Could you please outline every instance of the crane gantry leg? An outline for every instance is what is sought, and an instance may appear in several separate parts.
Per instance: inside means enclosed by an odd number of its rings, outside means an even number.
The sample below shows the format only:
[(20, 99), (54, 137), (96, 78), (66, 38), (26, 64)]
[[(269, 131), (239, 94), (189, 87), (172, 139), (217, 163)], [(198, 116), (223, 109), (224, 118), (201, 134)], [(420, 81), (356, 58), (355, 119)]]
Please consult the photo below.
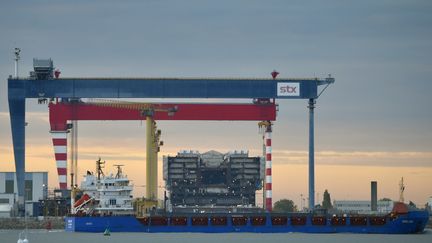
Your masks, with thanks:
[(309, 111), (309, 210), (314, 210), (315, 203), (315, 199), (314, 197), (315, 193), (314, 178), (314, 117), (315, 99), (309, 99), (308, 105)]
[(155, 131), (154, 133), (155, 128), (155, 124), (154, 120), (152, 116), (147, 116), (146, 119), (146, 199), (153, 200), (157, 200), (157, 156), (155, 161), (154, 154), (154, 139)]
[(152, 114), (151, 115), (152, 111), (147, 111), (146, 118), (146, 194), (145, 199), (143, 203), (138, 206), (147, 213), (154, 208), (157, 208), (158, 203), (157, 199), (158, 193), (158, 188), (157, 184), (158, 180), (158, 164), (159, 140), (161, 132), (156, 129), (156, 123)]
[(67, 136), (68, 132), (66, 128), (64, 127), (57, 129), (59, 130), (54, 130), (55, 128), (53, 130), (54, 125), (51, 129), (52, 140), (54, 148), (57, 170), (59, 181), (59, 185), (60, 189), (64, 190), (67, 189)]
[(161, 131), (157, 129), (156, 123), (152, 115), (146, 115), (146, 154), (147, 152), (146, 159), (146, 199), (153, 201), (157, 201), (157, 197), (158, 185), (157, 186), (158, 178), (158, 153), (162, 144), (160, 140)]
[(72, 120), (71, 123), (70, 135), (71, 139), (70, 154), (70, 178), (71, 182), (70, 183), (70, 187), (72, 188), (77, 186), (78, 182), (77, 178), (78, 178), (78, 149), (78, 121), (76, 120)]
[(264, 133), (265, 157), (265, 182), (264, 186), (265, 202), (264, 206), (267, 211), (271, 212), (272, 210), (272, 147), (271, 143), (272, 125), (271, 121), (263, 121), (258, 123), (259, 127), (260, 128), (264, 129)]

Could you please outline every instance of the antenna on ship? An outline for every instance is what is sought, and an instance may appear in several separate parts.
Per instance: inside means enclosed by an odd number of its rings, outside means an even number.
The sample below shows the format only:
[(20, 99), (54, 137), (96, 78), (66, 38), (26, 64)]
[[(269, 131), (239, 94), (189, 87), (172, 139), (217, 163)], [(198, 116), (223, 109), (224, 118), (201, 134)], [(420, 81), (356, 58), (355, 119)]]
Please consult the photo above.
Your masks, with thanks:
[(101, 174), (103, 177), (104, 175), (103, 170), (101, 169), (105, 168), (103, 166), (105, 163), (105, 161), (102, 162), (100, 156), (99, 158), (96, 162), (96, 167), (97, 177), (99, 181), (100, 179)]
[(117, 173), (115, 177), (117, 179), (122, 177), (122, 168), (121, 167), (125, 165), (114, 165), (114, 167), (117, 167)]

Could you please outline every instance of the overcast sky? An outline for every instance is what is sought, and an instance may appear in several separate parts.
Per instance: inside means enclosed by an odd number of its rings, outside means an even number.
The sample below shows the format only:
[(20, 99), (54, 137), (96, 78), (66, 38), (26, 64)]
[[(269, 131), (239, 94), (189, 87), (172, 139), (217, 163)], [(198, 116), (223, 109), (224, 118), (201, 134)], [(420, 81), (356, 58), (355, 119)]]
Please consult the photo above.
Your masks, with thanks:
[[(316, 113), (316, 136), (317, 166), (336, 166), (341, 173), (354, 173), (351, 169), (361, 166), (372, 171), (386, 171), (393, 174), (377, 173), (374, 178), (357, 175), (365, 184), (363, 194), (345, 193), (332, 174), (324, 175), (317, 171), (317, 191), (327, 188), (341, 199), (345, 197), (361, 198), (369, 194), (368, 179), (374, 179), (382, 183), (384, 190), (395, 190), (387, 195), (397, 199), (397, 181), (402, 175), (417, 191), (408, 195), (415, 201), (423, 204), (432, 193), (431, 185), (432, 151), (432, 95), (432, 1), (249, 1), (154, 1), (40, 1), (20, 4), (15, 1), (1, 1), (0, 13), (0, 170), (14, 170), (7, 100), (7, 76), (13, 73), (13, 47), (21, 47), (20, 75), (25, 77), (32, 68), (32, 57), (52, 58), (64, 77), (79, 77), (269, 77), (273, 69), (279, 70), (281, 77), (325, 77), (331, 73), (337, 81), (318, 99)], [(166, 144), (161, 154), (173, 153), (179, 149), (221, 150), (248, 149), (255, 153), (260, 151), (260, 137), (255, 123), (179, 122), (160, 122)], [(89, 122), (80, 124), (80, 160), (91, 161), (102, 152), (111, 152), (108, 158), (140, 164), (144, 156), (144, 127), (138, 122)], [(279, 101), (280, 106), (274, 134), (275, 170), (280, 166), (289, 171), (289, 165), (307, 166), (307, 101)], [(42, 161), (27, 167), (36, 170), (44, 170), (54, 164), (50, 139), (47, 108), (33, 100), (27, 102), (27, 162)], [(275, 197), (294, 197), (307, 187), (306, 173), (295, 192), (275, 191)], [(114, 146), (108, 151), (85, 148), (98, 143), (103, 147)], [(53, 171), (50, 175), (50, 184), (55, 185), (57, 179)], [(84, 171), (87, 166), (79, 164)]]

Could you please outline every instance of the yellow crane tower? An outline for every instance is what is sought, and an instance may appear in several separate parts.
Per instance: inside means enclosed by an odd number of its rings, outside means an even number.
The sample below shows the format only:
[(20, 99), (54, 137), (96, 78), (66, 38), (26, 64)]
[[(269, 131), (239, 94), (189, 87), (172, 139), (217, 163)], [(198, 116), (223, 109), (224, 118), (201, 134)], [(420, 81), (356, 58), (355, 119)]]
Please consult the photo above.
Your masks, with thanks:
[(399, 202), (402, 202), (403, 204), (404, 200), (404, 193), (405, 187), (403, 177), (402, 177), (399, 183)]
[(147, 114), (146, 117), (146, 151), (146, 198), (152, 201), (157, 201), (157, 190), (158, 172), (157, 168), (158, 154), (163, 143), (160, 139), (161, 134), (161, 130), (158, 130), (155, 122), (152, 115)]

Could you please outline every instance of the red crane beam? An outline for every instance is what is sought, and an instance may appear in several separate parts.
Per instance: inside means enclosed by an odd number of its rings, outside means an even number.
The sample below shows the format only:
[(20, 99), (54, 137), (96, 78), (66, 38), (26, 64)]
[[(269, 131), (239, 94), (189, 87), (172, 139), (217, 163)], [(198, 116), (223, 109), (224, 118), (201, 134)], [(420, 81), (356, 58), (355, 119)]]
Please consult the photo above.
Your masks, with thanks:
[[(154, 120), (195, 120), (240, 121), (275, 121), (277, 106), (275, 103), (261, 104), (237, 104), (233, 103), (225, 104), (199, 104), (195, 103), (171, 104), (153, 104), (155, 111), (153, 116)], [(146, 116), (142, 114), (140, 110), (108, 106), (103, 106), (87, 103), (73, 103), (59, 102), (59, 103), (49, 103), (49, 117), (51, 126), (51, 130), (66, 130), (66, 124), (68, 120), (145, 120)], [(159, 112), (158, 109), (168, 109), (176, 106), (177, 110), (173, 116), (166, 112)]]

